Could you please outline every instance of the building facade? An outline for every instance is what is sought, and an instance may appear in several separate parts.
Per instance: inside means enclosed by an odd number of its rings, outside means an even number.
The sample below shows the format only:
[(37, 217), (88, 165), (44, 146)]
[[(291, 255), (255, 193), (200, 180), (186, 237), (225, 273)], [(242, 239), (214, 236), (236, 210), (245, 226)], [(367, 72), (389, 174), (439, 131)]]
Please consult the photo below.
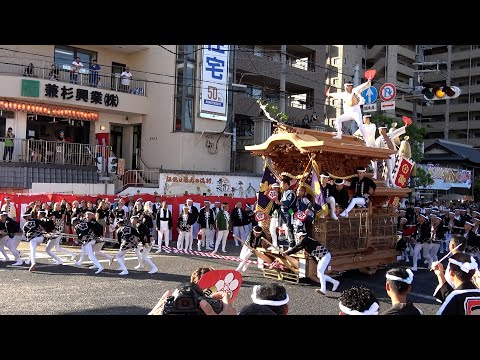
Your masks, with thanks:
[[(354, 66), (358, 65), (358, 83), (365, 82), (364, 73), (366, 69), (376, 69), (376, 75), (372, 82), (373, 86), (378, 90), (385, 83), (391, 83), (395, 85), (397, 92), (395, 99), (395, 110), (380, 111), (380, 97), (376, 101), (377, 111), (372, 113), (382, 113), (394, 117), (408, 116), (412, 117), (414, 112), (421, 116), (422, 107), (414, 105), (418, 96), (412, 96), (414, 72), (415, 68), (414, 63), (416, 59), (415, 45), (326, 45), (327, 81), (333, 93), (336, 89), (343, 92), (343, 84), (350, 82), (356, 83)], [(334, 121), (342, 112), (341, 103), (334, 99), (327, 99), (329, 105), (326, 117), (326, 123), (332, 126)]]
[[(15, 136), (11, 163), (4, 142), (0, 143), (0, 156), (6, 151), (6, 163), (0, 177), (0, 188), (4, 191), (18, 191), (35, 188), (37, 192), (44, 188), (37, 183), (84, 183), (113, 182), (116, 177), (109, 174), (108, 162), (112, 158), (124, 159), (117, 164), (127, 171), (141, 171), (132, 176), (158, 185), (158, 169), (166, 169), (223, 172), (230, 170), (231, 135), (225, 132), (225, 122), (199, 116), (201, 56), (201, 46), (189, 45), (94, 45), (1, 45), (0, 50), (0, 133), (2, 137), (11, 127)], [(24, 169), (27, 182), (22, 182), (8, 175)], [(97, 175), (79, 176), (80, 169), (82, 174), (92, 169)], [(84, 67), (74, 67), (77, 56)], [(61, 130), (66, 141), (58, 144)], [(90, 68), (95, 59), (101, 68)], [(128, 79), (128, 67), (132, 75)], [(113, 191), (110, 185), (107, 192)]]
[[(243, 172), (262, 173), (262, 161), (245, 151), (245, 146), (262, 143), (270, 136), (273, 125), (260, 111), (257, 100), (261, 100), (280, 107), (280, 87), (282, 72), (282, 52), (281, 45), (238, 45), (235, 58), (235, 77), (233, 82), (247, 88), (235, 93), (236, 97), (233, 111), (237, 138), (236, 145), (235, 171)], [(325, 102), (325, 45), (286, 45), (285, 62), (285, 113), (288, 117), (287, 124), (325, 130), (324, 122)]]

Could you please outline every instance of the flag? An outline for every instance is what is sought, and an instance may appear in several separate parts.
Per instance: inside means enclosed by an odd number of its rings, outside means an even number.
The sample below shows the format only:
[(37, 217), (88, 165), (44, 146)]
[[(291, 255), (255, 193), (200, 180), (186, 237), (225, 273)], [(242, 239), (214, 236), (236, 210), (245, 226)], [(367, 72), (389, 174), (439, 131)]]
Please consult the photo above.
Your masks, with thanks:
[[(409, 178), (413, 168), (415, 164), (413, 160), (410, 160), (402, 156), (400, 156), (397, 162), (397, 168), (396, 166), (394, 177), (395, 185), (401, 188), (407, 188)], [(391, 197), (389, 200), (389, 204), (393, 205), (398, 206), (399, 200), (401, 200), (397, 197)]]
[(277, 183), (278, 180), (275, 174), (270, 165), (266, 161), (265, 165), (264, 172), (259, 188), (258, 199), (257, 204), (255, 209), (255, 213), (262, 213), (267, 216), (268, 216), (272, 208), (274, 201), (272, 198), (273, 189), (272, 191), (272, 184)]
[(306, 190), (306, 192), (312, 196), (316, 213), (316, 216), (325, 216), (328, 212), (328, 204), (327, 204), (322, 191), (317, 171), (318, 167), (315, 161), (313, 159), (311, 168), (306, 178), (304, 183)]

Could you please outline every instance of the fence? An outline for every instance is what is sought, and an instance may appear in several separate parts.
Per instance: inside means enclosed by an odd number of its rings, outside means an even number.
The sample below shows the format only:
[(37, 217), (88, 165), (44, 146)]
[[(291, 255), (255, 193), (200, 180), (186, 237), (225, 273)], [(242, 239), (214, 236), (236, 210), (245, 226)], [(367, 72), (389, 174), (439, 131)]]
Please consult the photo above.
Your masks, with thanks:
[(98, 158), (108, 159), (111, 154), (111, 148), (108, 146), (74, 143), (52, 141), (28, 139), (12, 139), (0, 138), (0, 155), (3, 161), (49, 164), (56, 164), (80, 166), (95, 166), (99, 163)]

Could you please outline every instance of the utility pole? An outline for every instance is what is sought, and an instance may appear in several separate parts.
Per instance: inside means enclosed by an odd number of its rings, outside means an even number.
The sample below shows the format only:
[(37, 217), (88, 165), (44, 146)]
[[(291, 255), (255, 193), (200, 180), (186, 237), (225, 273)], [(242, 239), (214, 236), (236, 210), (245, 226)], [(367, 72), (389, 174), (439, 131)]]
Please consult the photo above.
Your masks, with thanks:
[[(235, 174), (236, 168), (236, 141), (237, 143), (236, 132), (235, 110), (236, 98), (237, 96), (233, 90), (234, 89), (230, 89), (232, 97), (232, 104), (231, 111), (232, 113), (230, 118), (231, 124), (232, 139), (231, 150), (231, 154), (230, 171)], [(233, 52), (232, 50), (233, 58), (233, 79), (232, 83), (236, 83), (236, 63), (237, 45), (233, 45)]]
[[(447, 45), (447, 74), (446, 85), (450, 87), (451, 78), (451, 74), (450, 76), (451, 71), (452, 51), (452, 45)], [(449, 122), (450, 104), (450, 100), (448, 99), (446, 100), (445, 115), (445, 124), (444, 135), (444, 139), (448, 139), (449, 137)], [(467, 140), (468, 138), (468, 133), (467, 135)]]
[(281, 45), (281, 66), (280, 87), (280, 97), (279, 108), (280, 112), (285, 113), (286, 113), (286, 102), (285, 95), (286, 73), (287, 65), (286, 56), (287, 50), (286, 45)]
[[(352, 86), (357, 87), (359, 84), (359, 64), (355, 64), (354, 69), (353, 83), (354, 85)], [(357, 129), (355, 121), (351, 121), (350, 130), (351, 130), (351, 134), (354, 134)], [(361, 121), (363, 121), (362, 119)]]
[[(413, 86), (413, 92), (419, 84), (419, 75), (417, 71), (418, 70), (418, 66), (417, 64), (423, 60), (423, 46), (421, 45), (416, 45), (415, 48), (415, 63), (414, 67)], [(413, 100), (412, 108), (413, 122), (417, 122), (418, 121), (417, 114), (417, 100), (415, 97)]]

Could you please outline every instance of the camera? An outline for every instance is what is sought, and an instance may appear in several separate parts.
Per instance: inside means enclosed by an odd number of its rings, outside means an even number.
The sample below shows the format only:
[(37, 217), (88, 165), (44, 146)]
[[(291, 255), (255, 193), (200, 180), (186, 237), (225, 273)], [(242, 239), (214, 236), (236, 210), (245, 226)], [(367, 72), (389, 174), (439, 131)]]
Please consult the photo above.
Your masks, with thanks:
[(163, 311), (163, 315), (205, 315), (205, 314), (199, 305), (201, 300), (207, 301), (212, 307), (214, 311), (218, 314), (223, 310), (223, 302), (218, 299), (205, 296), (201, 288), (197, 284), (191, 283), (184, 283), (175, 290), (172, 295), (168, 297), (165, 303)]

